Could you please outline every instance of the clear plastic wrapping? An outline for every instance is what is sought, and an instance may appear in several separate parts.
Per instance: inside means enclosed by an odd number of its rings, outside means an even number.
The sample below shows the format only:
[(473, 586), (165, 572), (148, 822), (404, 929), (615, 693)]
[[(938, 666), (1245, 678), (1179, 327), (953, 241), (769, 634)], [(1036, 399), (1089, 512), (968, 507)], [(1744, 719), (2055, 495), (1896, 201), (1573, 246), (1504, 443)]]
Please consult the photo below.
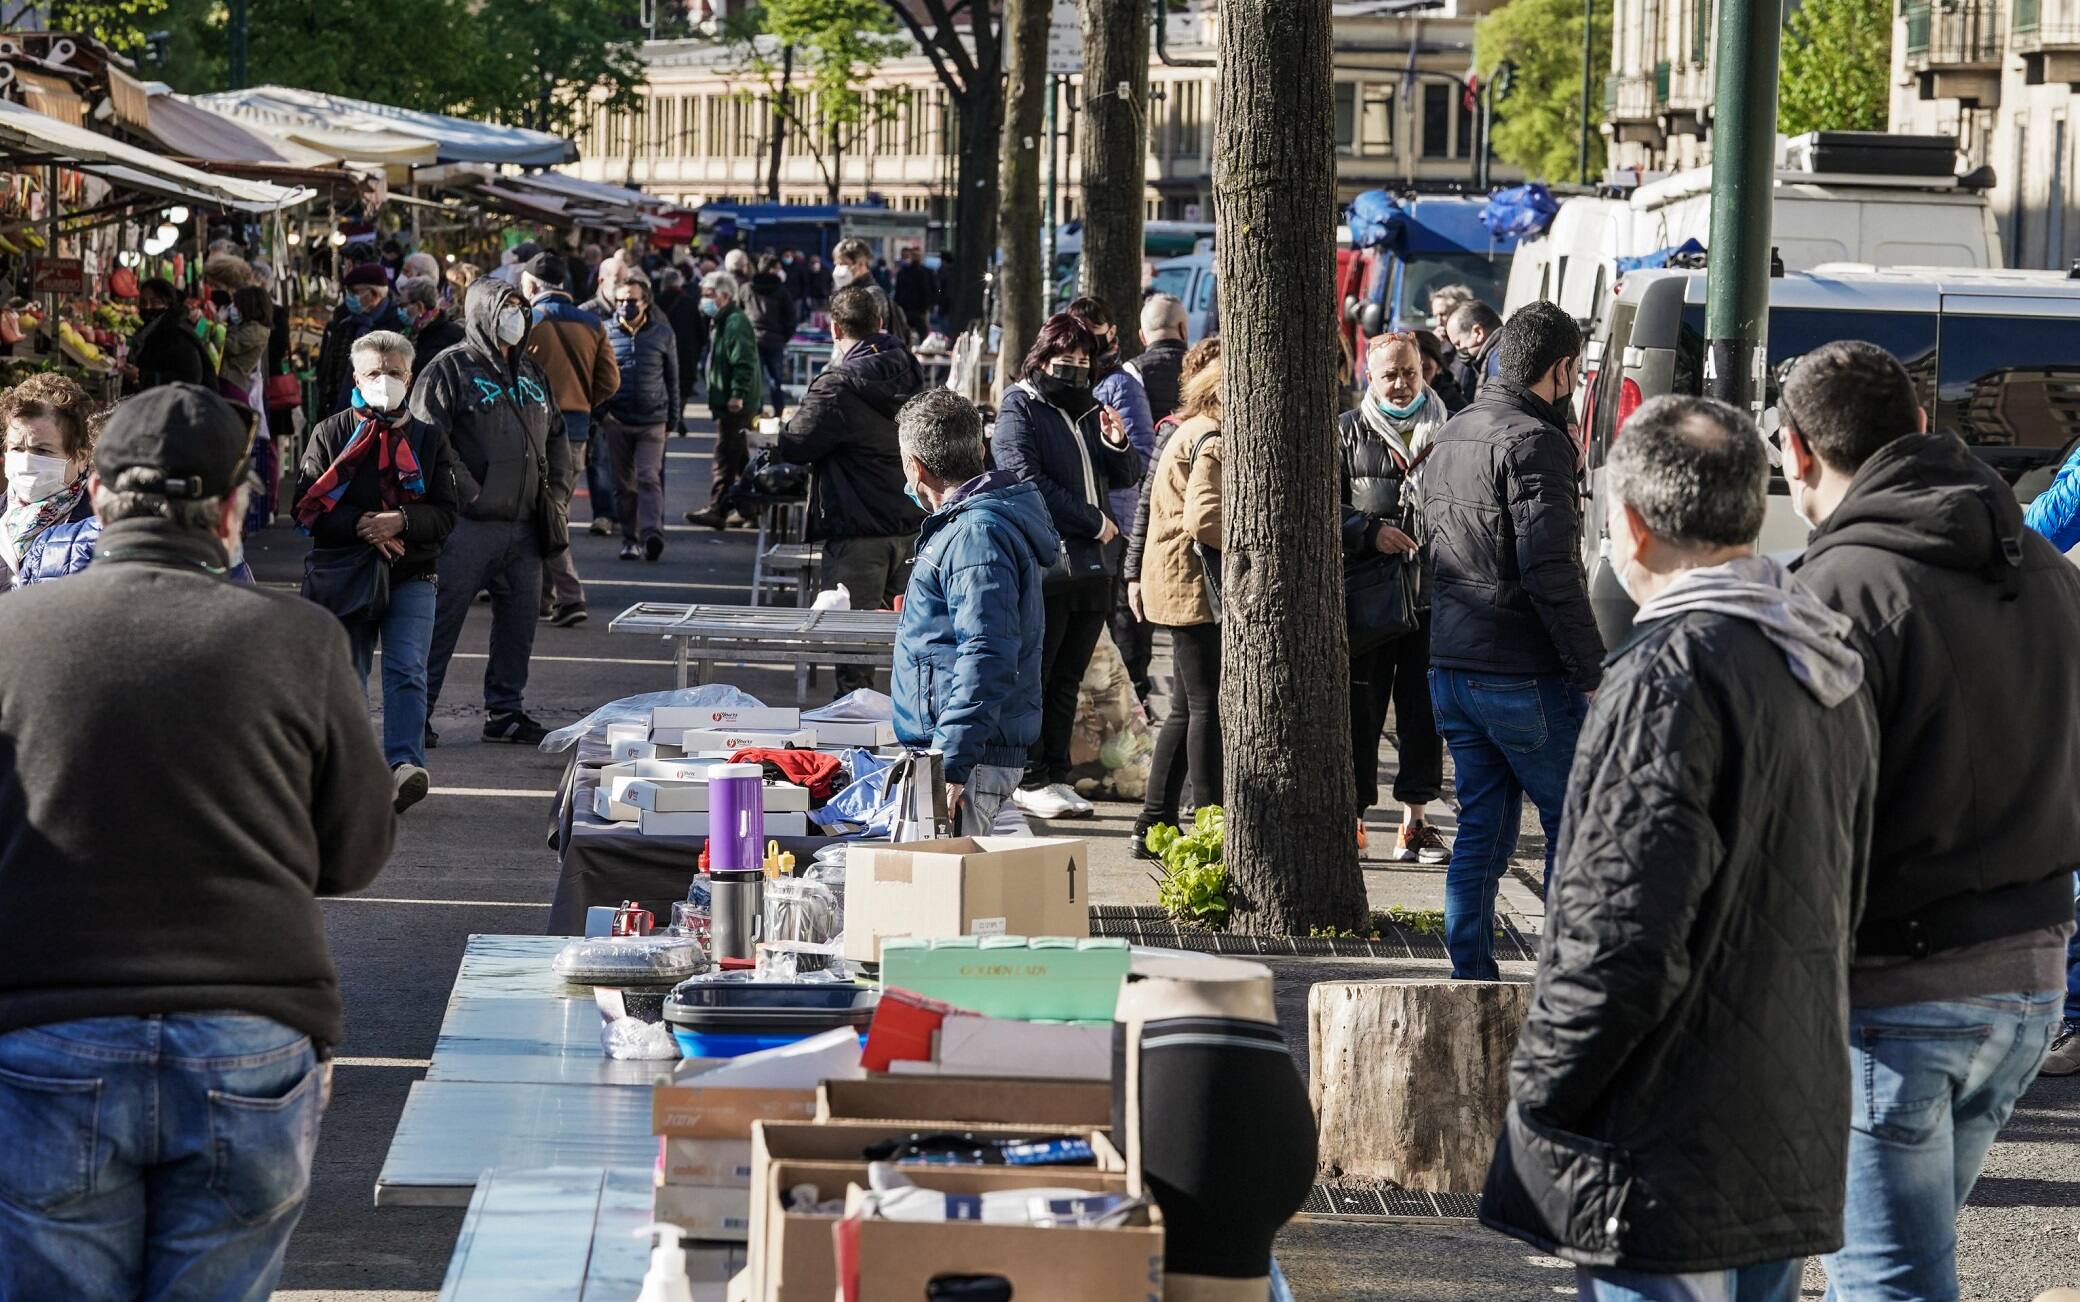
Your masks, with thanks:
[(552, 962), (552, 970), (565, 981), (581, 984), (625, 985), (672, 985), (708, 970), (709, 962), (696, 938), (660, 934), (644, 937), (605, 937), (574, 940), (558, 952)]

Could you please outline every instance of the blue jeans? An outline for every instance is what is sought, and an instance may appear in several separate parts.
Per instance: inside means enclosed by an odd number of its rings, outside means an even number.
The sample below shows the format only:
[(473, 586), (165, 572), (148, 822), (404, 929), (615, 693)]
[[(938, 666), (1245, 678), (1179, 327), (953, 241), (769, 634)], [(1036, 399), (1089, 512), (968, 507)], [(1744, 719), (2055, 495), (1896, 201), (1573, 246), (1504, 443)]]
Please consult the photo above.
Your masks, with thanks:
[(1574, 749), (1587, 709), (1587, 698), (1560, 676), (1490, 675), (1434, 666), (1429, 672), (1435, 723), (1451, 750), (1460, 809), (1458, 831), (1446, 877), (1445, 931), (1455, 979), (1496, 980), (1500, 974), (1493, 956), (1494, 908), (1498, 885), (1517, 842), (1523, 796), (1529, 795), (1537, 807), (1546, 836), (1546, 872), (1550, 875)]
[(2036, 1075), (2059, 1019), (2061, 994), (2050, 991), (1850, 1010), (1850, 1055), (1854, 1088), (1843, 1250), (1824, 1259), (1831, 1284), (1827, 1297), (1864, 1302), (1950, 1302), (1958, 1297), (1955, 1223), (1996, 1135)]
[(1794, 1259), (1729, 1270), (1675, 1275), (1577, 1267), (1577, 1296), (1587, 1302), (1797, 1302), (1804, 1259)]
[(581, 467), (588, 490), (592, 519), (617, 519), (615, 493), (607, 450), (602, 447), (596, 448), (590, 437), (592, 426), (590, 412), (564, 412), (566, 433), (576, 465)]
[(392, 585), (389, 607), (380, 622), (363, 621), (349, 627), (353, 661), (365, 692), (379, 638), (382, 647), (383, 737), (385, 761), (393, 767), (407, 762), (424, 768), (426, 761), (423, 742), (428, 715), (427, 686), (429, 657), (435, 621), (437, 590), (433, 579), (416, 579)]
[(263, 1017), (229, 1012), (85, 1019), (0, 1034), (0, 1278), (0, 1298), (149, 1298), (266, 1299), (280, 1275), (286, 1246), (305, 1204), (323, 1104), (324, 1077), (307, 1036)]
[(762, 342), (757, 346), (768, 392), (766, 396), (770, 401), (776, 418), (784, 419), (785, 413), (786, 391), (784, 385), (786, 362), (786, 343), (769, 344)]
[(2080, 873), (2075, 873), (2075, 933), (2068, 941), (2067, 985), (2063, 1013), (2065, 1021), (2080, 1022)]

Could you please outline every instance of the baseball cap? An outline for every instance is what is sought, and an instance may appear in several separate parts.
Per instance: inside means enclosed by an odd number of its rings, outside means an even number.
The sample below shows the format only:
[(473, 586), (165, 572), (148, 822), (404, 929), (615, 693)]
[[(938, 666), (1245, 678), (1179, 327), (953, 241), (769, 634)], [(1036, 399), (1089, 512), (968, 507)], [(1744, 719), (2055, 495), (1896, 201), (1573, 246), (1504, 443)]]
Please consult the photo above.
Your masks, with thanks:
[(561, 288), (567, 284), (567, 270), (564, 260), (554, 252), (541, 252), (521, 266), (523, 271), (550, 287)]
[(221, 496), (234, 489), (243, 472), (252, 435), (238, 408), (206, 388), (185, 382), (154, 387), (117, 404), (95, 446), (95, 471), (112, 487), (123, 470), (142, 469), (160, 471), (165, 481), (163, 489), (135, 483), (134, 491), (162, 492), (171, 499), (198, 500)]

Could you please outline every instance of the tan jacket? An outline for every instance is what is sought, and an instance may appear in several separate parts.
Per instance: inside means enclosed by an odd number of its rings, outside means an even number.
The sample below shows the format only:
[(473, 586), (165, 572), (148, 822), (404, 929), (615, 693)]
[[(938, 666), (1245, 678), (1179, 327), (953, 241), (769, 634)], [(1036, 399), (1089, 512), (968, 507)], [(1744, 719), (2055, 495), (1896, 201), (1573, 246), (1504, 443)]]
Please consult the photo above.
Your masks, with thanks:
[(546, 296), (534, 305), (536, 320), (527, 338), (526, 351), (545, 374), (557, 407), (564, 412), (592, 411), (614, 396), (620, 385), (620, 368), (603, 326), (595, 316), (574, 306), (567, 295)]
[[(1209, 416), (1197, 416), (1177, 427), (1160, 453), (1151, 494), (1141, 572), (1143, 612), (1150, 623), (1176, 628), (1214, 622), (1214, 615), (1202, 565), (1192, 546), (1194, 542), (1217, 549), (1222, 545), (1222, 446), (1217, 423)], [(1193, 449), (1208, 432), (1215, 433), (1193, 459)]]

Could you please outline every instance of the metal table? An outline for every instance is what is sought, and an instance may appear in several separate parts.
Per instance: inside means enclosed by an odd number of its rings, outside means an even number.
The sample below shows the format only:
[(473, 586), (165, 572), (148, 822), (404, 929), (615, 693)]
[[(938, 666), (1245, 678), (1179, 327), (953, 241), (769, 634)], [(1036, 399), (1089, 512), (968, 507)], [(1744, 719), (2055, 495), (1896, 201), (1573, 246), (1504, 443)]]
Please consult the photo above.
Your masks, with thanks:
[(636, 603), (610, 622), (610, 632), (659, 636), (673, 643), (677, 687), (706, 681), (706, 667), (712, 664), (739, 665), (792, 664), (796, 669), (797, 704), (806, 704), (808, 672), (812, 665), (856, 665), (883, 669), (891, 667), (898, 617), (893, 611), (838, 610), (822, 611), (762, 607)]

